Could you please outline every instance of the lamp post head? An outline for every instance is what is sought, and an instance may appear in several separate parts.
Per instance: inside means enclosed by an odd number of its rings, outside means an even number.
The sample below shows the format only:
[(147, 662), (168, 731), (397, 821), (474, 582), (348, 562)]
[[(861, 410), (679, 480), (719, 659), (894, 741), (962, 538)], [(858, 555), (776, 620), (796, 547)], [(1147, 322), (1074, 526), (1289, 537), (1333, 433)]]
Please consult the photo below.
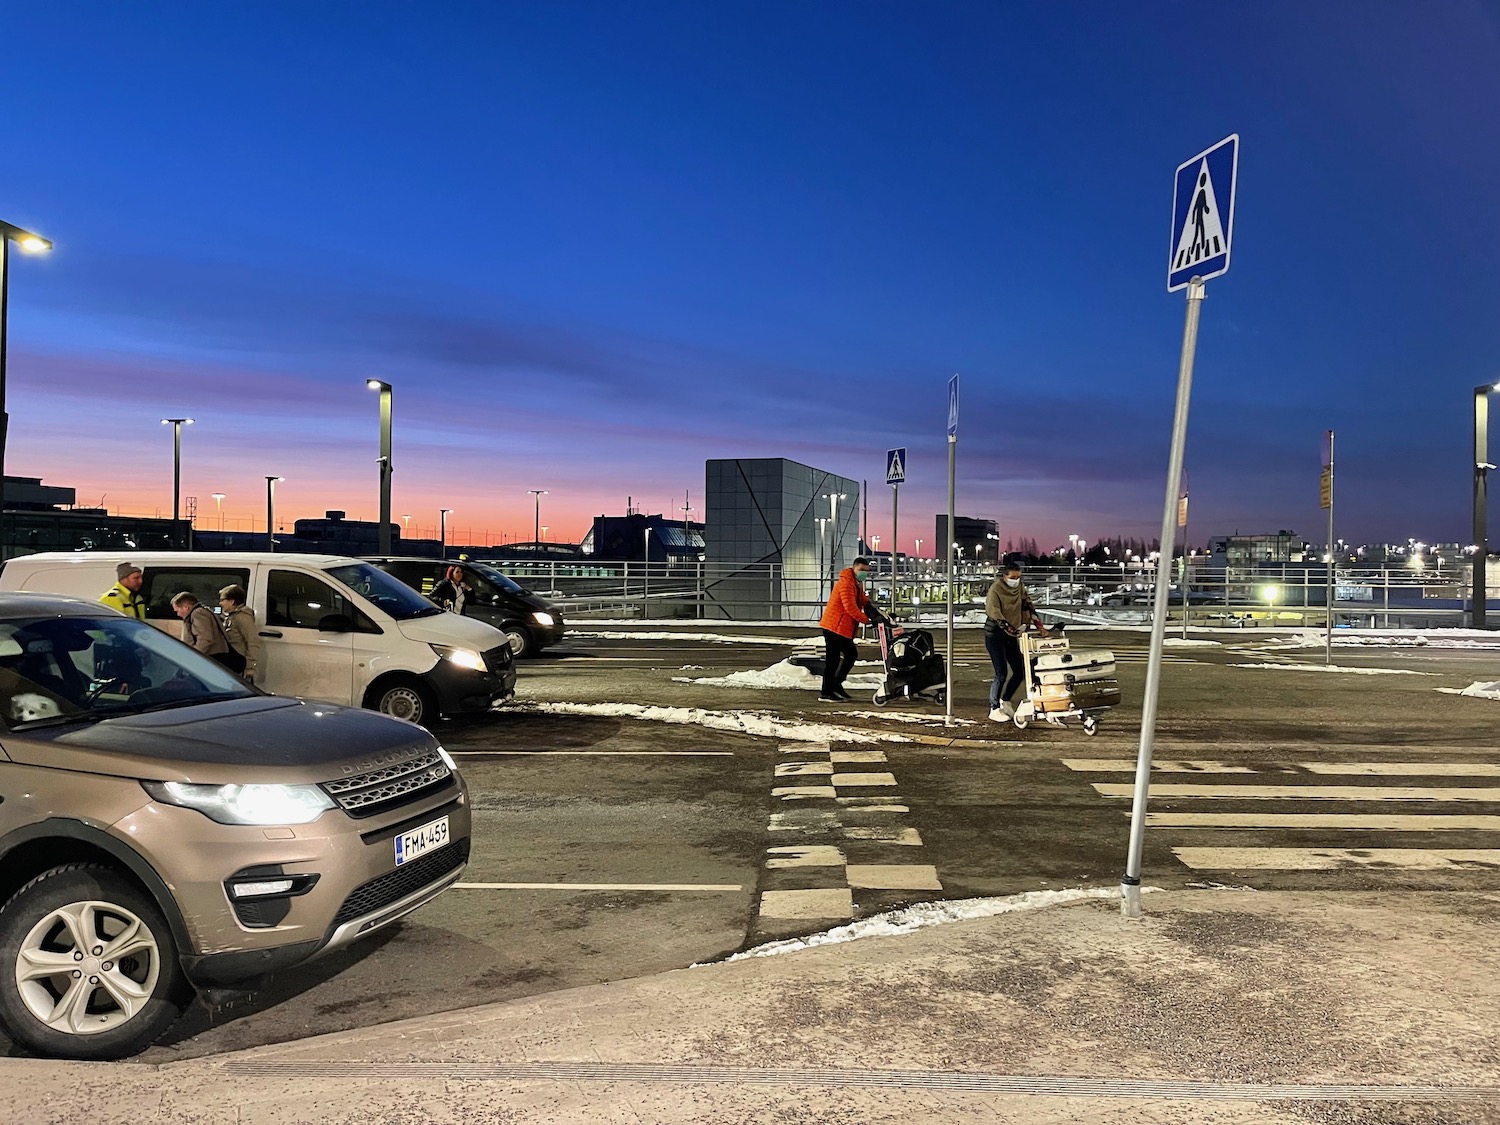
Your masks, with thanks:
[(186, 424), (193, 424), (196, 420), (187, 416), (180, 418), (167, 418), (161, 419), (161, 424), (165, 425), (170, 424), (175, 424), (179, 425)]
[(21, 250), (28, 253), (38, 253), (48, 251), (54, 247), (52, 242), (31, 232), (8, 223), (0, 222), (0, 238), (15, 241)]
[(366, 382), (367, 388), (375, 391), (388, 392), (392, 390), (391, 384), (375, 378), (369, 378)]
[(226, 498), (226, 494), (219, 492), (211, 493), (211, 497), (217, 501), (221, 501)]

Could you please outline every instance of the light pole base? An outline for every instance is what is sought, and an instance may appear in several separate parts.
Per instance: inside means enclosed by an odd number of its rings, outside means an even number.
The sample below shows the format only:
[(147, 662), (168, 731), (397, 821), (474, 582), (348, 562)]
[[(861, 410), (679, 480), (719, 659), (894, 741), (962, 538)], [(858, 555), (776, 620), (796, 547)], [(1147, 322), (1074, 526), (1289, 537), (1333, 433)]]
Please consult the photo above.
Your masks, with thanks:
[(1132, 881), (1127, 877), (1120, 883), (1121, 898), (1120, 902), (1122, 919), (1131, 920), (1138, 920), (1142, 918), (1141, 897), (1141, 888), (1138, 880)]

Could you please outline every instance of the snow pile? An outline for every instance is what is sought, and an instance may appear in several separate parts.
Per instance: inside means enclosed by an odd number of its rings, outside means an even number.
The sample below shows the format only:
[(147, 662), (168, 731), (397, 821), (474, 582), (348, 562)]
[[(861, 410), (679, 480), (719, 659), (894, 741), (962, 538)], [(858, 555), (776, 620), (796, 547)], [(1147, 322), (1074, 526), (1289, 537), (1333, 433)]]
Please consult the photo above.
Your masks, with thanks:
[[(815, 690), (821, 687), (821, 676), (816, 676), (805, 666), (784, 660), (766, 669), (740, 671), (717, 677), (673, 677), (673, 682), (698, 685), (762, 689), (788, 689)], [(845, 682), (846, 687), (853, 689), (872, 689), (882, 686), (884, 682), (883, 674), (850, 675)]]
[(1428, 676), (1434, 676), (1438, 673), (1398, 669), (1354, 667), (1347, 666), (1308, 664), (1264, 663), (1237, 663), (1229, 666), (1240, 668), (1319, 672), (1328, 673), (1341, 673), (1359, 675), (1377, 675), (1398, 674)]
[[(1421, 647), (1460, 650), (1500, 650), (1500, 635), (1492, 631), (1454, 628), (1450, 629), (1380, 631), (1368, 630), (1334, 630), (1333, 642), (1336, 647), (1377, 647), (1406, 648)], [(1303, 631), (1293, 636), (1271, 642), (1279, 647), (1294, 648), (1320, 648), (1325, 646), (1325, 633)]]
[[(926, 902), (878, 915), (806, 937), (768, 943), (733, 955), (726, 960), (733, 961), (776, 955), (824, 945), (839, 944), (871, 937), (895, 936), (932, 926), (973, 919), (992, 917), (1013, 912), (1038, 909), (1090, 899), (1117, 899), (1120, 894), (1119, 887), (1034, 891), (1008, 896), (939, 902)], [(1143, 893), (1156, 889), (1143, 887)]]
[(583, 703), (537, 702), (529, 705), (532, 709), (546, 713), (630, 718), (682, 725), (697, 725), (707, 728), (800, 742), (826, 743), (833, 742), (867, 743), (876, 742), (910, 742), (908, 737), (881, 731), (841, 727), (823, 723), (804, 723), (782, 719), (770, 714), (748, 711), (716, 711), (699, 708), (657, 706), (623, 703)]
[(570, 628), (567, 633), (568, 639), (661, 640), (673, 640), (733, 644), (788, 645), (794, 647), (816, 647), (821, 649), (823, 645), (822, 637), (783, 637), (695, 632), (622, 630), (605, 632), (575, 631)]
[(1471, 697), (1500, 700), (1500, 681), (1493, 682), (1474, 682), (1466, 688), (1456, 691), (1455, 694)]
[(1168, 647), (1206, 647), (1221, 646), (1222, 642), (1216, 640), (1178, 637), (1166, 637), (1163, 644)]
[[(853, 717), (896, 721), (906, 723), (916, 723), (945, 725), (945, 717), (941, 714), (925, 715), (921, 714), (883, 711), (846, 711), (840, 713)], [(953, 725), (969, 726), (978, 725), (977, 721), (954, 717)]]

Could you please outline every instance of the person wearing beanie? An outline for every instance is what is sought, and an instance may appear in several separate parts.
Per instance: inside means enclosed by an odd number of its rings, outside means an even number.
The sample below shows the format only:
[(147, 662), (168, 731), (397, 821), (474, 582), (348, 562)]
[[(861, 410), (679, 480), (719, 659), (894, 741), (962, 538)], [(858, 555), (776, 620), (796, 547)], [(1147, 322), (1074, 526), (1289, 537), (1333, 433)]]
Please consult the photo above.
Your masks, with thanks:
[(126, 615), (139, 620), (145, 620), (146, 601), (138, 595), (143, 582), (143, 573), (140, 568), (128, 562), (122, 562), (116, 567), (117, 581), (100, 599), (102, 603)]

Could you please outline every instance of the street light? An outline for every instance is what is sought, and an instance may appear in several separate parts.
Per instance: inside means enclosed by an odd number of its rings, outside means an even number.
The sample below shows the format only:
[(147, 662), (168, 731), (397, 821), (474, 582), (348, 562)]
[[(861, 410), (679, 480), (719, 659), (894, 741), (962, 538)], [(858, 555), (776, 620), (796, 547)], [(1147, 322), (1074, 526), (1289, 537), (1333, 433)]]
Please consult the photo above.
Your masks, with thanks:
[(0, 221), (0, 514), (4, 509), (4, 468), (8, 422), (6, 395), (7, 318), (8, 300), (9, 245), (14, 240), (24, 252), (33, 253), (46, 251), (52, 248), (51, 242), (14, 225)]
[(180, 509), (181, 459), (181, 431), (183, 424), (194, 424), (194, 418), (163, 418), (160, 424), (173, 426), (174, 442), (173, 506), (173, 513), (172, 518), (174, 522), (179, 519)]
[(527, 491), (534, 496), (534, 544), (540, 542), (540, 533), (539, 512), (540, 496), (548, 494), (548, 490), (543, 490), (533, 489)]
[(391, 384), (371, 377), (366, 382), (367, 388), (379, 392), (380, 447), (379, 466), (379, 510), (378, 551), (385, 556), (391, 552), (391, 484), (393, 468), (392, 461), (392, 422), (393, 392)]
[(219, 492), (211, 494), (216, 503), (217, 520), (221, 534), (224, 529), (224, 520), (222, 510), (222, 501), (226, 498), (226, 494)]
[(412, 517), (410, 514), (403, 514), (401, 517), (404, 523), (404, 530), (409, 534), (410, 521)]
[(1488, 462), (1488, 395), (1500, 388), (1500, 382), (1478, 386), (1474, 390), (1474, 423), (1473, 540), (1476, 550), (1473, 558), (1472, 575), (1473, 583), (1472, 626), (1477, 629), (1486, 628), (1487, 596), (1486, 565), (1488, 552), (1487, 533), (1487, 471), (1495, 466)]
[(440, 511), (440, 544), (441, 558), (446, 559), (446, 517), (454, 510), (443, 508)]
[(276, 547), (276, 542), (274, 530), (274, 506), (275, 484), (284, 480), (284, 477), (268, 475), (265, 478), (267, 486), (267, 517), (268, 551), (275, 553)]
[(540, 531), (541, 529), (542, 540), (545, 541), (549, 531), (549, 527), (546, 525), (542, 525)]
[(830, 499), (831, 512), (830, 521), (832, 527), (832, 541), (829, 556), (830, 587), (832, 583), (833, 572), (837, 571), (840, 555), (841, 544), (837, 510), (839, 500), (846, 499), (848, 494), (838, 493), (822, 494), (822, 498)]

